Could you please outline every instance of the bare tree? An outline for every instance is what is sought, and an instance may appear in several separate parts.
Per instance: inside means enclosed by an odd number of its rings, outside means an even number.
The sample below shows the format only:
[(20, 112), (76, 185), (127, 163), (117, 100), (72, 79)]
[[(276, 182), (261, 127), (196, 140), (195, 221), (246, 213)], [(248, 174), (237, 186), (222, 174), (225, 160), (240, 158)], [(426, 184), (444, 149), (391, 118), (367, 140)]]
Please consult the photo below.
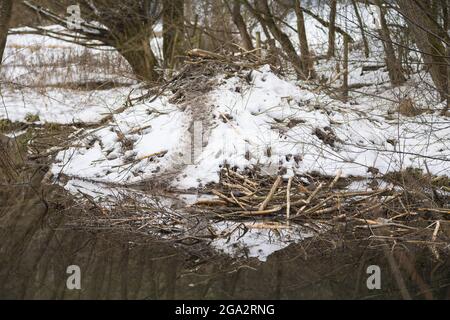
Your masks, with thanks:
[(303, 79), (307, 79), (307, 75), (302, 68), (303, 62), (301, 58), (298, 54), (288, 35), (284, 32), (277, 23), (275, 18), (271, 10), (267, 0), (254, 0), (254, 7), (249, 0), (243, 0), (247, 7), (258, 20), (260, 24), (266, 26), (275, 39), (279, 42), (287, 58), (292, 65), (296, 73), (298, 78)]
[(307, 36), (303, 11), (301, 5), (301, 0), (294, 0), (294, 7), (297, 19), (297, 30), (299, 38), (300, 47), (302, 63), (302, 71), (306, 74), (308, 78), (315, 78), (316, 76), (314, 69), (314, 65), (312, 60), (310, 54), (309, 46)]
[(434, 84), (441, 96), (442, 100), (447, 99), (447, 92), (448, 88), (447, 79), (447, 73), (448, 73), (445, 43), (450, 41), (450, 36), (443, 29), (441, 25), (435, 20), (430, 8), (432, 8), (432, 2), (429, 0), (421, 0), (420, 2), (415, 0), (397, 0), (400, 10), (413, 34), (417, 45), (422, 55), (424, 61), (428, 68)]
[[(81, 26), (76, 33), (50, 31), (36, 28), (36, 30), (48, 35), (83, 45), (91, 46), (96, 45), (114, 47), (128, 62), (138, 78), (150, 82), (157, 81), (160, 76), (156, 70), (158, 62), (150, 46), (150, 40), (154, 23), (159, 19), (161, 12), (159, 0), (124, 0), (120, 1), (108, 0), (81, 0), (82, 17)], [(47, 8), (38, 5), (31, 0), (22, 2), (30, 9), (54, 23), (67, 27), (66, 19)], [(101, 44), (92, 44), (96, 40)]]
[[(446, 44), (447, 66), (447, 102), (446, 106), (442, 112), (443, 115), (447, 115), (450, 109), (450, 40), (449, 42), (447, 38)], [(444, 28), (447, 32), (448, 37), (450, 37), (450, 23), (449, 19), (450, 19), (449, 13), (450, 5), (450, 0), (441, 0), (442, 12), (443, 19), (444, 23)]]
[(351, 0), (353, 7), (357, 20), (358, 24), (361, 34), (364, 47), (364, 51), (366, 59), (367, 58), (369, 58), (370, 54), (370, 50), (369, 45), (364, 27), (364, 25), (356, 0)]
[(230, 8), (226, 0), (225, 1), (225, 3), (228, 7), (231, 12), (234, 24), (235, 24), (239, 31), (243, 44), (245, 50), (250, 51), (254, 49), (253, 43), (250, 35), (247, 29), (247, 27), (243, 17), (241, 13), (241, 9), (242, 1), (240, 0), (233, 0), (233, 6), (234, 7)]
[(175, 57), (181, 53), (183, 45), (184, 31), (184, 0), (173, 0), (169, 1), (163, 1), (163, 50), (165, 65), (173, 67), (172, 66), (176, 65)]
[(330, 6), (331, 6), (329, 21), (328, 50), (327, 56), (330, 58), (335, 56), (335, 51), (336, 31), (336, 25), (337, 5), (337, 0), (331, 0)]
[(1, 64), (3, 55), (6, 44), (8, 29), (9, 31), (9, 23), (11, 18), (12, 6), (12, 0), (0, 0), (0, 66)]
[(386, 57), (386, 62), (388, 70), (390, 80), (393, 86), (398, 86), (403, 84), (406, 80), (403, 74), (403, 71), (398, 59), (397, 58), (386, 19), (386, 11), (381, 0), (376, 0), (377, 5), (380, 9), (380, 21), (381, 23), (380, 36), (383, 42), (384, 49)]

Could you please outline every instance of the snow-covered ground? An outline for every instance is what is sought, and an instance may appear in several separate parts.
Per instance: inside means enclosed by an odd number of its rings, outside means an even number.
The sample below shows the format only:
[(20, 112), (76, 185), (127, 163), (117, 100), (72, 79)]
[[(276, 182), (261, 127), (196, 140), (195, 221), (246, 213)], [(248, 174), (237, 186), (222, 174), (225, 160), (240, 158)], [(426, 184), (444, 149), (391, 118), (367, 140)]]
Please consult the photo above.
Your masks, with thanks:
[[(346, 176), (371, 176), (374, 167), (382, 174), (411, 167), (424, 168), (425, 161), (433, 174), (444, 175), (449, 172), (449, 148), (450, 126), (435, 112), (428, 112), (416, 117), (407, 117), (391, 112), (397, 104), (381, 99), (362, 98), (346, 103), (330, 98), (326, 94), (300, 88), (293, 82), (281, 79), (266, 66), (252, 72), (250, 85), (242, 76), (218, 80), (222, 83), (209, 94), (209, 101), (214, 107), (212, 113), (213, 120), (205, 145), (193, 164), (183, 163), (183, 155), (191, 150), (185, 148), (193, 135), (187, 130), (192, 119), (190, 112), (182, 112), (163, 97), (151, 103), (136, 105), (117, 115), (111, 123), (100, 130), (95, 129), (82, 140), (83, 148), (69, 149), (59, 154), (53, 172), (100, 181), (119, 182), (137, 182), (158, 176), (174, 167), (177, 160), (182, 166), (182, 171), (172, 183), (180, 189), (196, 188), (211, 182), (219, 182), (219, 171), (225, 164), (242, 169), (262, 166), (270, 174), (276, 174), (280, 168), (286, 169), (285, 175), (315, 171), (331, 176), (341, 169)], [(394, 98), (396, 90), (384, 91), (385, 96)]]

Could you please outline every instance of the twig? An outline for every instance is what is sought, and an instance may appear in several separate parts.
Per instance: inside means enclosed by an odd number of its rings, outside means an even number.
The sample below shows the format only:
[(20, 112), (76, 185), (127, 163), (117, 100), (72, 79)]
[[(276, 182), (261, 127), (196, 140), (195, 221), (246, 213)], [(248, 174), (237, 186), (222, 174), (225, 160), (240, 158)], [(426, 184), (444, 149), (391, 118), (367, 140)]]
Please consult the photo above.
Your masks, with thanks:
[(301, 214), (311, 202), (318, 193), (322, 188), (323, 187), (323, 183), (320, 183), (319, 185), (314, 191), (308, 198), (304, 203), (305, 205), (298, 210), (297, 215), (297, 216)]
[(266, 198), (260, 206), (259, 209), (259, 211), (264, 211), (274, 195), (280, 185), (282, 181), (282, 177), (280, 176), (278, 176), (271, 189), (269, 193)]
[(293, 177), (290, 177), (288, 181), (286, 196), (287, 199), (285, 200), (287, 201), (286, 208), (286, 212), (287, 220), (289, 220), (290, 216), (291, 202), (290, 191), (292, 183)]
[(342, 174), (342, 170), (339, 170), (336, 175), (336, 176), (332, 182), (329, 186), (328, 188), (331, 190), (332, 188), (333, 190), (333, 188), (339, 180)]

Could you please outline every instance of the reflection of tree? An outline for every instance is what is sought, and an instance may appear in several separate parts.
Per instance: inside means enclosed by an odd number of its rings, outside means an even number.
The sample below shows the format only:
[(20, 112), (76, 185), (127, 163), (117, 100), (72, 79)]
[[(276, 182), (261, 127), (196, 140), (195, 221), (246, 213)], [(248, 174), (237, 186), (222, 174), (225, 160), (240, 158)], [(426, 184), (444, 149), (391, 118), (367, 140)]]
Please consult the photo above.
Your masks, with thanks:
[[(378, 247), (370, 248), (367, 241), (316, 239), (306, 240), (298, 245), (293, 245), (270, 256), (266, 263), (260, 263), (253, 260), (237, 262), (228, 257), (216, 256), (209, 259), (142, 237), (114, 233), (107, 231), (91, 232), (74, 229), (65, 208), (72, 208), (69, 200), (62, 206), (61, 191), (56, 187), (48, 187), (36, 192), (36, 188), (17, 186), (0, 189), (0, 224), (4, 227), (0, 231), (0, 298), (57, 298), (76, 299), (80, 298), (137, 299), (288, 299), (402, 298), (396, 274), (392, 272), (392, 261), (396, 264), (405, 284), (405, 288), (413, 298), (448, 298), (445, 286), (441, 280), (449, 278), (449, 261), (440, 263), (430, 258), (430, 249), (409, 246), (406, 250), (398, 245), (391, 258), (384, 253), (392, 251), (389, 246), (385, 252)], [(80, 265), (82, 274), (82, 291), (69, 291), (65, 289), (66, 267), (73, 264)], [(382, 291), (369, 291), (366, 287), (368, 265), (379, 265), (382, 271)], [(69, 209), (71, 218), (76, 213)], [(16, 199), (29, 199), (20, 203)]]
[(0, 65), (1, 65), (3, 54), (5, 48), (7, 35), (9, 27), (9, 23), (11, 18), (12, 6), (12, 0), (4, 0), (0, 1)]

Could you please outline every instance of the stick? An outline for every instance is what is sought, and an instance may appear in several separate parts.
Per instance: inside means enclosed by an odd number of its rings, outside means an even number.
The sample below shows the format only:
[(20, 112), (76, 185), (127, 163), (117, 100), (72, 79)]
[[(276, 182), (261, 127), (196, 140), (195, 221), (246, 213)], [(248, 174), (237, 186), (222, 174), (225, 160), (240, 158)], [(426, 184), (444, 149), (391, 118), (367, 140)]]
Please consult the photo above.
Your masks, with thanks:
[(228, 198), (227, 196), (216, 190), (212, 190), (212, 193), (221, 199), (224, 200), (229, 203), (234, 204), (239, 204), (237, 203), (232, 199)]
[(298, 216), (299, 215), (306, 209), (307, 205), (309, 205), (313, 199), (322, 188), (323, 187), (323, 183), (320, 183), (319, 185), (309, 197), (304, 203), (305, 205), (301, 208), (298, 211), (296, 215)]
[(245, 177), (236, 172), (232, 170), (230, 170), (226, 172), (242, 180), (248, 184), (254, 187), (257, 187), (258, 185), (258, 184), (252, 181), (251, 181)]
[[(436, 242), (437, 237), (440, 227), (440, 223), (439, 219), (436, 223), (436, 226), (433, 233), (432, 238), (432, 242)], [(431, 250), (433, 254), (434, 254), (437, 260), (440, 260), (440, 256), (438, 250), (436, 249), (436, 245), (432, 244), (434, 245), (431, 245)]]
[(230, 194), (233, 199), (243, 210), (248, 211), (236, 198), (233, 194), (233, 191), (231, 191)]
[(314, 211), (319, 209), (323, 206), (329, 201), (333, 199), (335, 196), (336, 195), (332, 195), (325, 199), (315, 206), (309, 209), (304, 212), (305, 214), (314, 213)]
[(195, 203), (195, 206), (211, 206), (222, 205), (226, 205), (227, 203), (226, 201), (222, 200), (215, 200), (211, 199), (213, 200), (200, 200)]
[(233, 184), (225, 182), (223, 182), (223, 185), (231, 189), (233, 189), (233, 188), (242, 190), (243, 192), (246, 196), (250, 196), (254, 194), (254, 192), (250, 190), (246, 187), (242, 185), (237, 184)]
[(259, 211), (264, 211), (274, 195), (282, 181), (282, 177), (280, 176), (278, 176), (271, 189), (268, 195), (259, 208)]
[(190, 56), (204, 58), (210, 58), (227, 61), (228, 60), (225, 56), (212, 52), (200, 49), (193, 49), (188, 52), (189, 57)]
[(288, 181), (287, 190), (286, 199), (287, 197), (287, 203), (286, 212), (287, 218), (289, 221), (290, 216), (291, 202), (290, 195), (290, 191), (292, 183), (293, 177), (290, 177)]
[(336, 175), (336, 176), (332, 182), (329, 186), (330, 191), (333, 188), (340, 178), (342, 174), (342, 170), (339, 170)]
[(439, 219), (436, 223), (436, 226), (432, 236), (432, 241), (435, 242), (437, 238), (438, 233), (440, 228), (440, 223)]
[[(335, 206), (328, 208), (317, 211), (312, 214), (316, 215), (328, 213), (339, 210), (340, 208), (340, 206), (339, 205), (335, 205)], [(301, 215), (302, 214), (298, 214), (290, 218), (290, 220), (293, 220), (300, 217)]]
[(243, 211), (234, 213), (237, 214), (242, 214), (248, 216), (265, 215), (272, 214), (270, 213), (275, 213), (281, 210), (283, 208), (280, 206), (278, 206), (274, 208), (269, 210), (264, 210), (241, 212)]

